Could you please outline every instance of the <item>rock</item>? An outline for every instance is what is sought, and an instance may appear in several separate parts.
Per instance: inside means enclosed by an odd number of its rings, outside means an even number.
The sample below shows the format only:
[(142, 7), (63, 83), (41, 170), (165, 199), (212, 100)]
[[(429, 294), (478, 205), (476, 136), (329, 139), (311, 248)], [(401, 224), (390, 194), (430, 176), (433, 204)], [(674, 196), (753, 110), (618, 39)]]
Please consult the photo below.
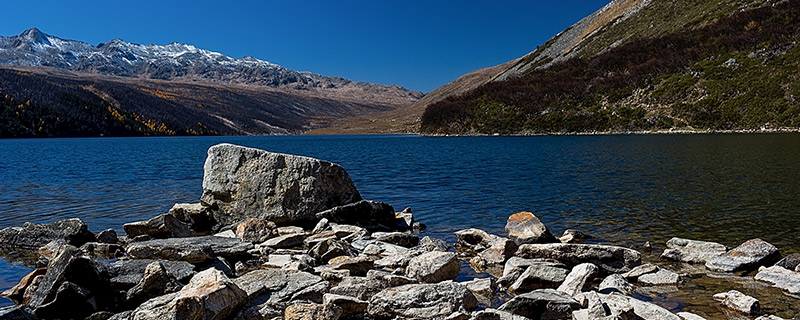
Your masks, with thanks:
[(784, 290), (790, 293), (795, 294), (800, 293), (800, 273), (786, 269), (778, 265), (766, 268), (763, 266), (755, 276), (755, 280), (763, 281), (772, 283), (776, 287)]
[(571, 296), (552, 289), (539, 289), (516, 296), (501, 306), (499, 310), (508, 312), (533, 319), (570, 319), (572, 312), (580, 308), (580, 304)]
[(92, 257), (102, 258), (109, 259), (114, 259), (123, 256), (125, 252), (124, 247), (118, 244), (114, 244), (94, 242), (87, 242), (79, 248), (83, 252)]
[(323, 264), (334, 258), (341, 256), (348, 256), (353, 257), (359, 254), (346, 242), (334, 238), (315, 244), (308, 252), (309, 255)]
[(731, 290), (727, 292), (716, 294), (712, 297), (716, 300), (721, 301), (723, 306), (749, 315), (754, 315), (760, 313), (760, 305), (758, 300), (750, 296), (748, 296), (736, 290)]
[(673, 238), (666, 242), (667, 249), (662, 253), (661, 258), (664, 259), (683, 262), (692, 263), (704, 264), (710, 259), (714, 258), (723, 254), (727, 251), (727, 247), (721, 244), (714, 242), (699, 241), (680, 238)]
[(498, 279), (498, 283), (502, 285), (508, 285), (516, 281), (519, 277), (527, 268), (529, 266), (534, 264), (543, 262), (560, 265), (565, 270), (564, 275), (569, 272), (568, 271), (566, 266), (554, 260), (530, 259), (525, 259), (513, 256), (506, 261), (504, 265), (502, 276)]
[(334, 258), (330, 260), (328, 265), (321, 268), (326, 267), (332, 269), (345, 270), (349, 270), (352, 275), (357, 276), (362, 276), (366, 275), (369, 270), (373, 268), (374, 264), (374, 260), (368, 257), (362, 256), (355, 257), (343, 256), (339, 256), (341, 257)]
[[(29, 305), (38, 316), (45, 317), (59, 308), (69, 306), (74, 303), (75, 314), (84, 317), (94, 312), (94, 306), (84, 304), (77, 300), (84, 302), (93, 297), (97, 300), (96, 304), (102, 304), (106, 297), (105, 293), (108, 289), (108, 284), (98, 270), (94, 262), (90, 259), (80, 255), (80, 251), (73, 246), (65, 245), (58, 250), (49, 262), (45, 275), (30, 298)], [(71, 284), (64, 285), (67, 281)]]
[(170, 275), (180, 282), (186, 283), (196, 274), (194, 265), (184, 261), (162, 261), (147, 259), (136, 259), (132, 260), (118, 260), (108, 264), (106, 272), (108, 272), (110, 279), (110, 283), (114, 288), (126, 291), (138, 283), (144, 276), (147, 266), (155, 262), (160, 263)]
[(398, 230), (412, 230), (415, 222), (415, 220), (409, 206), (401, 212), (396, 212), (395, 215), (396, 222), (394, 227)]
[(580, 231), (572, 229), (567, 229), (559, 239), (560, 243), (582, 243), (586, 239), (590, 239), (590, 236)]
[(462, 312), (458, 311), (449, 315), (442, 320), (468, 320), (470, 319), (470, 315), (467, 315), (469, 314)]
[(309, 273), (300, 271), (285, 271), (276, 269), (254, 270), (233, 281), (241, 284), (248, 294), (250, 303), (245, 306), (239, 316), (251, 314), (256, 318), (265, 319), (282, 316), (285, 308), (294, 303), (321, 303), (323, 294), (329, 290), (330, 284), (319, 277)]
[(100, 243), (116, 244), (118, 241), (118, 237), (116, 231), (112, 229), (107, 229), (98, 233), (96, 237), (96, 241)]
[(494, 299), (497, 286), (494, 278), (483, 278), (479, 279), (474, 279), (470, 281), (460, 283), (473, 293), (479, 301), (481, 303), (487, 305), (491, 305)]
[(617, 294), (600, 294), (600, 298), (608, 307), (611, 311), (612, 315), (626, 314), (632, 306), (633, 311), (638, 318), (646, 319), (673, 320), (682, 320), (678, 316), (663, 308), (657, 305), (639, 300), (635, 298)]
[(217, 221), (213, 218), (213, 213), (211, 208), (200, 203), (177, 203), (169, 210), (168, 214), (189, 225), (192, 230), (198, 233), (204, 234), (208, 234), (217, 227), (223, 227), (217, 225)]
[(706, 319), (698, 315), (692, 313), (686, 312), (679, 312), (677, 313), (676, 313), (681, 319), (686, 320), (706, 320)]
[(334, 294), (347, 296), (366, 301), (379, 292), (389, 287), (385, 281), (363, 277), (345, 277), (342, 281), (330, 290), (330, 293)]
[(33, 311), (26, 306), (18, 305), (16, 306), (9, 306), (0, 308), (0, 319), (7, 320), (36, 320), (37, 318)]
[(489, 247), (478, 254), (477, 258), (480, 259), (480, 265), (487, 267), (503, 264), (508, 259), (512, 257), (518, 248), (517, 244), (515, 242), (505, 238), (498, 238), (491, 242)]
[(518, 315), (513, 314), (509, 312), (489, 308), (483, 310), (475, 312), (469, 320), (530, 320), (529, 318)]
[(680, 276), (676, 273), (669, 270), (663, 268), (659, 268), (657, 272), (653, 273), (649, 273), (638, 277), (638, 282), (647, 285), (661, 285), (676, 284), (680, 282)]
[(324, 231), (306, 237), (303, 241), (303, 246), (309, 248), (313, 247), (319, 243), (326, 241), (330, 239), (338, 239), (333, 231), (328, 230)]
[(414, 222), (412, 229), (418, 232), (421, 232), (427, 229), (427, 225), (425, 223), (419, 222)]
[(592, 291), (584, 293), (584, 296), (586, 300), (587, 312), (588, 319), (602, 319), (606, 316), (606, 312), (602, 301), (597, 292)]
[(394, 224), (395, 215), (392, 206), (386, 203), (366, 200), (362, 200), (357, 202), (334, 207), (316, 214), (316, 219), (326, 218), (331, 222), (339, 224), (343, 223), (357, 225), (370, 229), (386, 229)]
[(418, 248), (426, 252), (437, 251), (448, 251), (449, 247), (445, 241), (440, 239), (429, 237), (431, 236), (424, 236), (420, 241)]
[(59, 240), (54, 240), (49, 242), (43, 246), (37, 249), (37, 253), (41, 256), (50, 259), (54, 256), (55, 252), (62, 248), (64, 246), (69, 244), (61, 239), (57, 239)]
[(330, 229), (329, 220), (325, 218), (321, 219), (320, 219), (312, 230), (312, 234), (317, 234), (321, 233)]
[(622, 275), (616, 274), (611, 274), (604, 279), (598, 286), (598, 291), (601, 293), (608, 294), (613, 292), (617, 292), (626, 295), (632, 293), (634, 289), (633, 285), (628, 282)]
[(364, 313), (368, 305), (368, 301), (361, 300), (353, 297), (342, 295), (332, 294), (328, 293), (323, 295), (323, 304), (328, 305), (335, 305), (342, 309), (341, 317), (348, 317), (359, 314)]
[(34, 270), (22, 278), (17, 285), (7, 290), (0, 293), (0, 297), (4, 297), (12, 301), (16, 304), (27, 304), (24, 298), (24, 295), (27, 289), (31, 287), (34, 283), (34, 279), (39, 276), (45, 276), (47, 269), (45, 268), (39, 268)]
[(255, 217), (272, 221), (280, 225), (317, 221), (315, 214), (329, 209), (359, 201), (361, 197), (346, 171), (340, 165), (308, 157), (283, 154), (228, 144), (218, 144), (208, 149), (208, 156), (204, 164), (203, 191), (201, 201), (208, 206), (219, 208), (214, 218), (221, 224), (230, 225)]
[(550, 288), (554, 288), (560, 285), (566, 278), (569, 271), (565, 265), (558, 263), (537, 261), (528, 265), (524, 272), (522, 272), (510, 286), (509, 289), (513, 292), (520, 293), (527, 292), (538, 289)]
[(92, 314), (83, 320), (107, 320), (113, 316), (115, 314), (107, 311), (99, 311)]
[(789, 270), (795, 270), (800, 263), (800, 254), (796, 253), (787, 256), (783, 258), (775, 264), (775, 266), (779, 266)]
[(635, 267), (641, 264), (641, 254), (634, 250), (626, 248), (614, 246), (587, 244), (572, 244), (551, 243), (547, 244), (525, 244), (520, 246), (515, 255), (524, 258), (536, 258), (553, 259), (563, 263), (569, 266), (573, 266), (583, 263), (590, 263), (594, 264), (600, 268), (600, 272), (605, 274), (626, 272)]
[(35, 250), (45, 245), (49, 242), (57, 240), (62, 240), (66, 243), (76, 247), (80, 246), (87, 242), (95, 241), (95, 235), (89, 231), (87, 226), (81, 219), (73, 218), (46, 224), (39, 224), (27, 222), (20, 227), (11, 227), (0, 230), (0, 247), (12, 248), (30, 249)]
[(404, 276), (391, 273), (386, 271), (378, 270), (369, 270), (367, 273), (367, 280), (377, 280), (383, 284), (384, 288), (389, 287), (395, 287), (408, 284), (416, 283), (419, 282), (415, 279)]
[(294, 248), (302, 245), (305, 239), (306, 235), (303, 233), (292, 233), (278, 236), (270, 239), (264, 242), (263, 245), (278, 249), (286, 248), (284, 249)]
[(129, 245), (127, 251), (127, 255), (134, 259), (158, 259), (178, 261), (186, 261), (192, 263), (201, 263), (210, 260), (212, 256), (218, 256), (238, 260), (249, 255), (248, 250), (253, 249), (253, 244), (239, 239), (210, 236), (202, 236), (200, 237), (178, 238), (161, 239), (139, 242)]
[(269, 254), (267, 258), (263, 265), (268, 268), (284, 268), (294, 263), (299, 263), (307, 265), (310, 267), (314, 264), (314, 258), (306, 254)]
[(584, 291), (590, 282), (598, 272), (598, 267), (590, 263), (583, 263), (574, 267), (570, 273), (566, 277), (564, 281), (557, 289), (557, 291), (565, 293), (571, 296), (575, 296)]
[(755, 319), (756, 320), (784, 320), (786, 319), (773, 315), (766, 315), (764, 316), (760, 316)]
[(198, 273), (178, 292), (161, 296), (147, 301), (135, 309), (130, 316), (130, 320), (157, 319), (225, 319), (247, 302), (247, 293), (229, 279), (220, 271), (212, 268)]
[(408, 248), (410, 248), (418, 245), (420, 238), (416, 235), (407, 233), (399, 232), (375, 232), (371, 236), (380, 241)]
[(132, 310), (128, 310), (126, 311), (125, 311), (115, 314), (107, 320), (130, 320), (130, 316), (133, 312)]
[(260, 243), (265, 241), (278, 235), (277, 226), (273, 222), (258, 218), (251, 218), (239, 224), (236, 228), (235, 234), (238, 238), (255, 243)]
[(212, 235), (218, 237), (231, 238), (238, 238), (233, 230), (227, 230), (214, 234)]
[(735, 248), (717, 257), (711, 259), (706, 262), (705, 266), (714, 271), (731, 272), (735, 271), (755, 269), (759, 266), (763, 265), (767, 265), (776, 261), (781, 257), (777, 248), (771, 244), (758, 238), (747, 241)]
[(380, 241), (375, 241), (365, 247), (363, 251), (364, 255), (377, 256), (394, 256), (403, 254), (408, 252), (410, 250), (408, 248)]
[(93, 294), (91, 290), (82, 287), (69, 281), (65, 281), (60, 283), (54, 297), (50, 301), (45, 303), (34, 309), (34, 313), (37, 318), (50, 319), (83, 319), (95, 312), (97, 306), (89, 301)]
[(174, 238), (191, 237), (196, 235), (194, 231), (191, 230), (190, 226), (171, 215), (167, 214), (162, 214), (145, 221), (141, 221), (123, 224), (123, 229), (129, 238), (134, 238), (138, 236), (145, 235), (158, 239), (169, 238)]
[(355, 234), (359, 234), (367, 231), (366, 229), (358, 226), (346, 224), (330, 223), (331, 229), (335, 236), (341, 238), (345, 238)]
[(286, 308), (284, 312), (283, 320), (337, 320), (341, 316), (343, 311), (341, 307), (331, 304), (293, 304)]
[(29, 286), (25, 289), (22, 299), (23, 304), (28, 305), (32, 299), (38, 287), (44, 279), (46, 275), (36, 275), (38, 276), (34, 277)]
[(283, 227), (278, 227), (276, 230), (278, 234), (279, 235), (300, 234), (306, 234), (305, 230), (301, 227), (295, 226), (281, 226)]
[(462, 309), (468, 311), (474, 310), (477, 306), (477, 299), (467, 288), (459, 284), (450, 282), (431, 284), (411, 284), (385, 289), (372, 297), (369, 301), (367, 312), (373, 318), (411, 318), (424, 319), (443, 318)]
[(527, 212), (519, 212), (509, 217), (507, 222), (505, 228), (509, 235), (509, 238), (519, 245), (525, 244), (542, 243), (548, 243), (559, 242), (548, 229), (533, 213)]
[(456, 247), (461, 250), (471, 251), (477, 253), (489, 247), (492, 242), (501, 237), (494, 235), (492, 235), (482, 230), (473, 228), (458, 231), (454, 233), (457, 238)]
[(350, 270), (346, 270), (328, 269), (329, 270), (325, 270), (321, 271), (319, 275), (325, 280), (335, 282), (339, 282), (343, 280), (345, 278), (351, 276)]
[(636, 280), (641, 276), (647, 274), (653, 273), (658, 271), (660, 267), (650, 263), (637, 266), (629, 271), (622, 274), (623, 278)]
[(460, 272), (460, 263), (455, 253), (435, 251), (433, 252), (425, 253), (411, 259), (406, 270), (406, 275), (412, 278), (415, 278), (423, 282), (432, 283), (455, 279)]
[(142, 279), (133, 287), (127, 291), (126, 298), (130, 306), (138, 306), (143, 302), (152, 298), (177, 291), (181, 289), (182, 285), (169, 273), (161, 262), (156, 261), (148, 265), (145, 269)]

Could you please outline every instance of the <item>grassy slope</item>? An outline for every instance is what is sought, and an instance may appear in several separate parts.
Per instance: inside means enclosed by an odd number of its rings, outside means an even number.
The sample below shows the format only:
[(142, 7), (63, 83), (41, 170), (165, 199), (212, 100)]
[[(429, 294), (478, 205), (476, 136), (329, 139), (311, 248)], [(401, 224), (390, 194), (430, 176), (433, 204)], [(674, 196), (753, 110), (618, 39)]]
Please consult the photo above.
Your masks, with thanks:
[[(800, 125), (797, 102), (797, 42), (800, 26), (798, 20), (800, 1), (789, 1), (776, 6), (747, 10), (736, 1), (717, 3), (679, 3), (654, 1), (653, 6), (633, 17), (608, 28), (584, 43), (584, 57), (555, 65), (545, 70), (533, 71), (520, 78), (485, 85), (462, 96), (448, 99), (428, 108), (423, 117), (423, 131), (430, 133), (531, 133), (556, 132), (654, 130), (673, 128), (704, 129), (746, 129)], [(594, 51), (617, 38), (643, 36), (592, 56)], [(656, 32), (649, 26), (656, 21), (662, 24)], [(723, 14), (731, 10), (737, 12), (730, 17)], [(692, 25), (694, 29), (680, 29), (684, 25)], [(653, 14), (663, 14), (657, 21)]]

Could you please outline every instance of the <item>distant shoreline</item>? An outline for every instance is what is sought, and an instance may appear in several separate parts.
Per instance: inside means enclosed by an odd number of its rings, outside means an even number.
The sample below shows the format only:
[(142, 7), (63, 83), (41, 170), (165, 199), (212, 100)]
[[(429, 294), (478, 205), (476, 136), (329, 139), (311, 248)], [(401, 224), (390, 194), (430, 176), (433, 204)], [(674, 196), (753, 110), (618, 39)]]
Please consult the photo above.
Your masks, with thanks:
[(525, 133), (503, 134), (496, 133), (490, 134), (477, 133), (459, 134), (439, 134), (417, 133), (417, 135), (428, 137), (521, 137), (544, 136), (600, 136), (623, 135), (691, 135), (714, 134), (760, 134), (783, 133), (800, 133), (800, 128), (779, 128), (777, 129), (748, 129), (726, 130), (700, 130), (678, 129), (661, 130), (653, 131), (649, 130), (633, 131), (604, 131), (582, 132), (555, 132), (533, 133)]

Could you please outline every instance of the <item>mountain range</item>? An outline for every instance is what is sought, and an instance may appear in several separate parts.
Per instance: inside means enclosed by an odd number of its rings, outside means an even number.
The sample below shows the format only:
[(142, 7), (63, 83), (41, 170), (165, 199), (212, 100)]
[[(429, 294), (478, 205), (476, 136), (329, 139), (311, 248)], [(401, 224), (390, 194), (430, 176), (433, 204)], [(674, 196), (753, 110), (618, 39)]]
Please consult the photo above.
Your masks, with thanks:
[(427, 134), (533, 134), (593, 132), (606, 133), (640, 131), (796, 130), (800, 125), (800, 107), (796, 98), (800, 93), (799, 61), (800, 51), (800, 1), (740, 0), (692, 1), (615, 0), (557, 35), (528, 54), (505, 64), (474, 71), (428, 94), (409, 108), (422, 112), (420, 131)]
[[(0, 38), (0, 91), (5, 107), (0, 123), (5, 122), (6, 132), (0, 131), (1, 136), (171, 134), (271, 134), (297, 133), (326, 125), (338, 118), (391, 110), (408, 105), (422, 97), (422, 93), (399, 87), (351, 81), (343, 78), (296, 71), (251, 57), (234, 58), (186, 44), (150, 45), (136, 44), (117, 39), (94, 46), (84, 42), (62, 39), (32, 28), (18, 35)], [(59, 132), (64, 123), (27, 123), (57, 113), (65, 114), (58, 121), (72, 121), (88, 127), (80, 132)], [(80, 100), (96, 106), (95, 114), (85, 114), (75, 102)], [(28, 115), (19, 116), (19, 102), (35, 105), (27, 108)], [(115, 128), (113, 118), (125, 118), (131, 123)], [(171, 129), (160, 132), (146, 129), (151, 126)], [(108, 119), (104, 125), (88, 118)]]

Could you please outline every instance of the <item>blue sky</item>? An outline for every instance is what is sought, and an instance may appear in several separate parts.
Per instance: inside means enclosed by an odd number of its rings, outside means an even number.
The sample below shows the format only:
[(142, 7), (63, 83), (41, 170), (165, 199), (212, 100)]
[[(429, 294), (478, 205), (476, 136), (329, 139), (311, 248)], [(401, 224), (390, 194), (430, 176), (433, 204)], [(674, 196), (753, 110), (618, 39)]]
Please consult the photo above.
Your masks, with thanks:
[(87, 42), (94, 45), (117, 38), (136, 43), (148, 44), (187, 43), (237, 58), (248, 55), (293, 69), (343, 77), (358, 81), (401, 85), (410, 89), (429, 92), (475, 69), (496, 65), (524, 55), (570, 25), (605, 5), (609, 0), (559, 1), (495, 1), (383, 0), (361, 1), (314, 0), (304, 1), (171, 1), (167, 0), (119, 1), (44, 1), (10, 0), (2, 4), (4, 13), (0, 28), (0, 35), (11, 36), (33, 27), (59, 37)]

